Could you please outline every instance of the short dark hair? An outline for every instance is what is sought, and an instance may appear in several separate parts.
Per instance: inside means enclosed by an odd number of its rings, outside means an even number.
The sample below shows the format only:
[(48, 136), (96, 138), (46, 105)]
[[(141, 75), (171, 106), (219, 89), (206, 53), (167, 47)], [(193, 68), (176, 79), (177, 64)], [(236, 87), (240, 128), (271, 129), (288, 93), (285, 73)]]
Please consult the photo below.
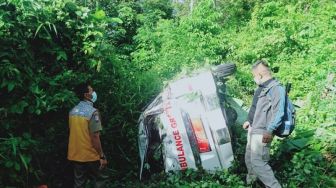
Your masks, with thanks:
[(77, 97), (81, 100), (85, 99), (84, 98), (84, 94), (89, 92), (89, 88), (87, 88), (91, 85), (90, 84), (89, 82), (84, 82), (86, 83), (82, 83), (76, 86), (74, 90), (75, 93)]
[(252, 66), (252, 70), (256, 69), (258, 66), (259, 65), (261, 64), (262, 65), (268, 69), (270, 72), (270, 68), (266, 60), (257, 60)]

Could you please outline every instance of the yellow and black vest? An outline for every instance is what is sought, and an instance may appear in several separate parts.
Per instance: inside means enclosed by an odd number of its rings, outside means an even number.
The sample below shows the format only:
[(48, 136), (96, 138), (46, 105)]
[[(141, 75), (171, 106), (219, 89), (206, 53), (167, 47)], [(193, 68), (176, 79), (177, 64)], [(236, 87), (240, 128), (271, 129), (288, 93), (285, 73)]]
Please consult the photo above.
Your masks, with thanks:
[(89, 123), (92, 116), (95, 111), (98, 111), (93, 106), (91, 102), (86, 101), (82, 101), (70, 111), (69, 116), (69, 125), (70, 133), (69, 137), (68, 154), (68, 160), (82, 162), (95, 161), (100, 159), (98, 152), (94, 149), (91, 140), (89, 130)]

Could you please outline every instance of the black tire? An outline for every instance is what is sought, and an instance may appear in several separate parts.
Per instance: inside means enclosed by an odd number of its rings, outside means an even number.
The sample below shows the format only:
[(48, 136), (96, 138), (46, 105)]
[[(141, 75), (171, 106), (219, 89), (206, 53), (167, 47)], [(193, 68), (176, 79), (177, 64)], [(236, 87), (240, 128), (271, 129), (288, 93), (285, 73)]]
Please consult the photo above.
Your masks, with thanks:
[(232, 75), (236, 70), (236, 65), (233, 63), (225, 63), (227, 64), (223, 64), (216, 66), (215, 70), (213, 72), (218, 78), (225, 77)]

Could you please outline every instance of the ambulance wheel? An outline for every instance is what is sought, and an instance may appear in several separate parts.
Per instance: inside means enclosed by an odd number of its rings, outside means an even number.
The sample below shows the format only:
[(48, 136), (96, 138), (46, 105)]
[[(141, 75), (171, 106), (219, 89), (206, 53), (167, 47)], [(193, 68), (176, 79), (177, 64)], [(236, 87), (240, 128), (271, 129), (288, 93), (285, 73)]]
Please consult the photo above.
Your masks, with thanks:
[(233, 63), (226, 63), (224, 64), (223, 64), (216, 66), (214, 71), (213, 72), (218, 78), (225, 77), (232, 75), (236, 70), (236, 65)]

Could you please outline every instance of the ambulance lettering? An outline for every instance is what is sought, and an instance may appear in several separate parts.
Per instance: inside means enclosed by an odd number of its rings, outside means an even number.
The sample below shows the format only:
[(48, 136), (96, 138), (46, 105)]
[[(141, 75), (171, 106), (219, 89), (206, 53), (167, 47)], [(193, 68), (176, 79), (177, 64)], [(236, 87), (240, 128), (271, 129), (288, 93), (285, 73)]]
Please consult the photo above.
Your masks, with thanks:
[(177, 128), (177, 125), (175, 117), (173, 117), (171, 110), (171, 105), (169, 101), (165, 103), (165, 105), (164, 110), (166, 114), (169, 121), (170, 125), (173, 130), (173, 137), (175, 141), (175, 144), (178, 155), (178, 159), (181, 170), (184, 170), (188, 168), (188, 167), (187, 163), (183, 146), (182, 138), (180, 133)]

